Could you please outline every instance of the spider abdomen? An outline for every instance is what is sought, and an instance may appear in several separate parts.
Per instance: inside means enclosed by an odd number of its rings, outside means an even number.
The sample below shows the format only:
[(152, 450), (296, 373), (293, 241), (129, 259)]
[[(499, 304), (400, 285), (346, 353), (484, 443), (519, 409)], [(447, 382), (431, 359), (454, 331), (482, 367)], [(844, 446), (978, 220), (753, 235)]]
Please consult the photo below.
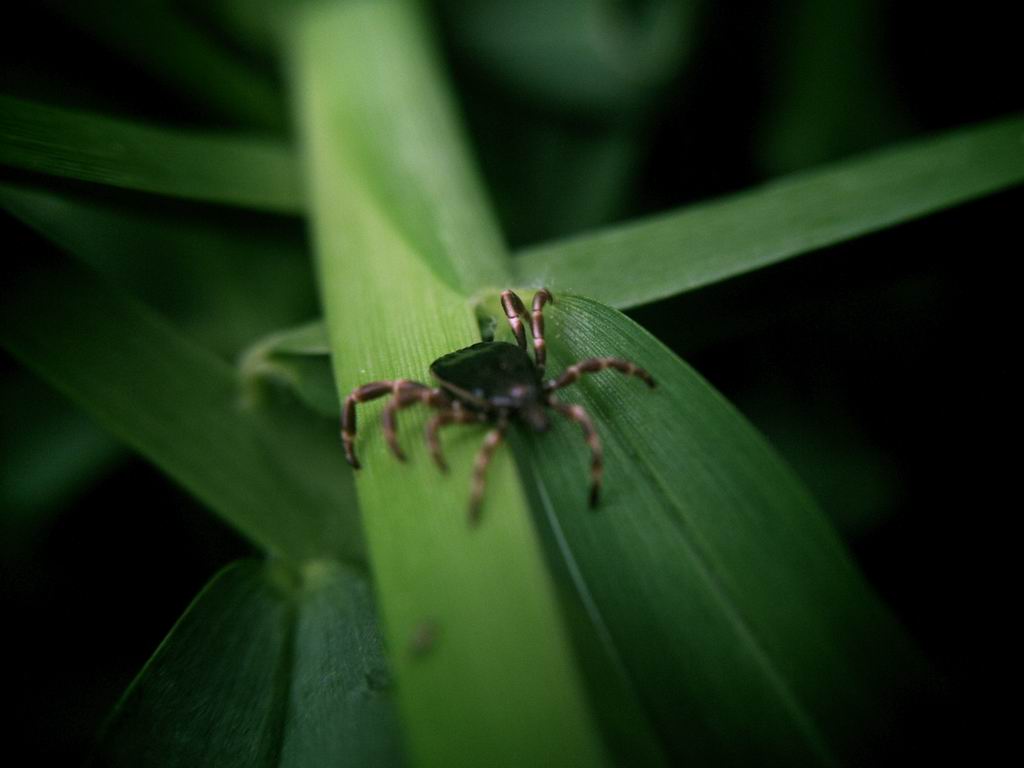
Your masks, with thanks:
[(457, 399), (484, 410), (496, 408), (515, 408), (539, 400), (542, 390), (540, 373), (527, 353), (516, 345), (504, 342), (481, 342), (437, 358), (430, 366), (431, 373), (442, 387)]

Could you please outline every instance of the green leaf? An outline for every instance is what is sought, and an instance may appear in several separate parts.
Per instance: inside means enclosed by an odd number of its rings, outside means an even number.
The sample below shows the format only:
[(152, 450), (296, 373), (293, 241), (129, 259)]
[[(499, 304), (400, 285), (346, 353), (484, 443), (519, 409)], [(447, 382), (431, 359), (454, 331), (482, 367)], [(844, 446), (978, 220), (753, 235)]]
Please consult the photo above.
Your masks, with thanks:
[(301, 326), (276, 332), (254, 344), (242, 357), (240, 366), (247, 399), (254, 403), (262, 400), (266, 383), (271, 382), (284, 384), (317, 413), (335, 418), (340, 414), (338, 395), (330, 366), (330, 349), (325, 325), (319, 320)]
[(0, 95), (0, 164), (17, 169), (187, 199), (225, 204), (283, 213), (301, 213), (303, 203), (291, 149), (279, 141), (241, 135), (192, 132), (145, 125), (75, 110), (41, 105)]
[(905, 636), (867, 588), (834, 533), (801, 484), (755, 430), (696, 373), (641, 328), (617, 312), (591, 300), (560, 294), (547, 314), (550, 371), (556, 372), (585, 356), (627, 356), (650, 371), (660, 386), (651, 392), (639, 381), (610, 372), (594, 375), (559, 393), (560, 400), (584, 405), (596, 423), (605, 453), (605, 490), (598, 510), (586, 507), (589, 453), (578, 426), (560, 421), (550, 434), (520, 439), (517, 454), (531, 490), (552, 561), (562, 563), (563, 596), (572, 592), (577, 635), (597, 634), (604, 642), (605, 667), (619, 668), (675, 764), (743, 764), (860, 763), (878, 754), (917, 694), (929, 689), (928, 673)]
[[(608, 502), (596, 515), (586, 509), (585, 457), (577, 434), (564, 428), (526, 454), (521, 477), (500, 450), (490, 470), (482, 525), (473, 531), (464, 523), (468, 480), (482, 429), (451, 430), (444, 443), (453, 474), (438, 476), (420, 444), (423, 413), (403, 412), (399, 437), (411, 459), (403, 466), (389, 456), (376, 420), (381, 403), (361, 405), (359, 448), (364, 463), (357, 486), (391, 648), (404, 648), (428, 625), (435, 640), (423, 664), (399, 655), (395, 667), (414, 757), (429, 764), (537, 763), (590, 762), (598, 755), (560, 618), (567, 621), (605, 744), (619, 761), (659, 762), (661, 749), (672, 762), (786, 764), (858, 761), (883, 747), (907, 688), (926, 685), (927, 674), (903, 634), (871, 594), (804, 488), (751, 427), (680, 361), (620, 316), (590, 301), (566, 297), (550, 314), (555, 364), (589, 354), (626, 354), (649, 366), (664, 383), (658, 393), (635, 392), (636, 382), (612, 379), (582, 386), (595, 415), (608, 429)], [(474, 194), (440, 88), (414, 16), (402, 4), (376, 3), (312, 12), (297, 29), (292, 62), (312, 194), (311, 216), (339, 397), (363, 382), (424, 375), (432, 359), (478, 338), (469, 296), (486, 297), (483, 310), (498, 310), (487, 281), (501, 280), (502, 258), (482, 198)], [(542, 537), (558, 582), (539, 565), (535, 537)], [(549, 605), (553, 587), (564, 613), (559, 618)], [(524, 492), (539, 516), (530, 527)]]
[(349, 475), (338, 446), (335, 427), (302, 411), (242, 410), (237, 374), (231, 366), (185, 338), (143, 306), (111, 287), (87, 269), (55, 254), (39, 253), (9, 269), (0, 319), (0, 340), (14, 355), (91, 414), (101, 424), (159, 466), (266, 551), (295, 558), (334, 557), (357, 559), (361, 556), (361, 540)]
[(222, 210), (214, 217), (206, 207), (155, 205), (98, 195), (88, 197), (56, 191), (42, 191), (0, 182), (0, 204), (24, 223), (134, 295), (172, 321), (183, 332), (232, 362), (257, 337), (309, 317), (318, 310), (303, 229), (299, 221)]
[(239, 561), (220, 572), (197, 597), (126, 692), (103, 732), (93, 762), (111, 766), (388, 766), (401, 764), (401, 741), (390, 683), (368, 585), (363, 579), (336, 563), (310, 562), (298, 574), (279, 562)]
[(833, 244), (907, 221), (1024, 182), (1024, 117), (1013, 117), (986, 125), (958, 130), (935, 138), (921, 140), (775, 182), (758, 189), (599, 232), (529, 249), (514, 261), (517, 284), (535, 285), (587, 295), (618, 308), (634, 307), (719, 281)]
[[(379, 2), (313, 6), (296, 26), (291, 62), (311, 190), (311, 215), (334, 367), (340, 395), (365, 381), (424, 376), (431, 359), (479, 338), (470, 293), (486, 283), (502, 283), (506, 258), (452, 114), (451, 98), (436, 73), (438, 64), (412, 3)], [(510, 453), (501, 451), (490, 468), (483, 524), (472, 529), (467, 522), (470, 470), (482, 433), (472, 430), (446, 445), (453, 472), (441, 477), (420, 446), (423, 412), (403, 414), (402, 438), (411, 458), (406, 466), (387, 455), (376, 420), (382, 401), (361, 407), (358, 447), (363, 463), (356, 485), (413, 760), (425, 765), (600, 765), (602, 753)], [(411, 656), (401, 650), (432, 636), (428, 650)]]

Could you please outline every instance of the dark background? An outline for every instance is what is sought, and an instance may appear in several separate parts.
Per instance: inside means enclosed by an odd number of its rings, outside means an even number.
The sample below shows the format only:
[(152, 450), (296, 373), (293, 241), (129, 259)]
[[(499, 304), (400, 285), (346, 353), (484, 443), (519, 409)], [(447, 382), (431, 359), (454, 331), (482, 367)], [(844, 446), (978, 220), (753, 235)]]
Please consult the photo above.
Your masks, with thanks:
[[(990, 746), (1008, 717), (988, 696), (1007, 668), (1000, 546), (1019, 503), (1004, 435), (1012, 440), (1016, 409), (1007, 383), (1017, 341), (1009, 335), (1009, 258), (1022, 252), (1018, 219), (1024, 193), (1016, 189), (629, 313), (702, 373), (768, 436), (811, 488), (840, 531), (868, 578), (930, 658), (951, 694), (946, 712), (926, 708), (909, 742), (928, 731), (932, 755), (961, 756)], [(537, 21), (549, 34), (543, 44), (515, 26), (498, 42), (478, 33), (493, 8), (440, 3), (439, 28), (466, 120), (509, 240), (519, 246), (741, 190), (771, 178), (896, 142), (1021, 110), (1019, 33), (1004, 2), (943, 9), (930, 3), (789, 1), (771, 4), (742, 2), (679, 6), (660, 65), (630, 76), (627, 87), (564, 54), (580, 36), (577, 27)], [(0, 423), (4, 680), (15, 709), (12, 751), (68, 764), (83, 758), (102, 719), (189, 602), (217, 569), (252, 548), (153, 468), (113, 441), (48, 387), (4, 355)], [(22, 21), (7, 23), (0, 48), (0, 93), (175, 125), (288, 133), (288, 124), (254, 127), (210, 113), (58, 14), (27, 7)], [(277, 75), (272, 63), (217, 25), (217, 19), (186, 2), (183, 15), (271, 81)], [(622, 3), (620, 21), (639, 58), (656, 45), (648, 17), (657, 3)], [(0, 220), (6, 252), (25, 258), (52, 246), (6, 215)], [(528, 65), (547, 54), (560, 76), (539, 82)], [(316, 315), (312, 289), (299, 286), (307, 304), (294, 320)], [(279, 220), (270, 226), (302, 238), (301, 221)], [(525, 64), (505, 54), (532, 44), (535, 55)], [(115, 195), (92, 187), (67, 185), (75, 195)]]

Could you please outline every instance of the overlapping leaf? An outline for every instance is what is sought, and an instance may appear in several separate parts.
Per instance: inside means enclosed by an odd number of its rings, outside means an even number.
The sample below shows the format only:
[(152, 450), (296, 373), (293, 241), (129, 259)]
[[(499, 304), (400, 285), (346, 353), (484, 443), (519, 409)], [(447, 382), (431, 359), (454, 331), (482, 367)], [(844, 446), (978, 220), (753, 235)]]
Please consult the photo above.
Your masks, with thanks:
[[(393, 2), (314, 11), (294, 41), (293, 77), (304, 127), (321, 279), (340, 394), (367, 378), (420, 377), (433, 357), (476, 339), (475, 300), (508, 283), (549, 283), (560, 298), (549, 314), (552, 368), (590, 354), (626, 354), (650, 369), (662, 384), (654, 394), (608, 372), (564, 397), (585, 404), (599, 421), (608, 463), (605, 503), (595, 513), (584, 508), (586, 452), (570, 424), (516, 443), (519, 473), (503, 452), (491, 470), (484, 526), (472, 532), (464, 525), (468, 475), (479, 430), (445, 436), (453, 477), (439, 477), (417, 444), (423, 417), (410, 416), (401, 436), (412, 457), (408, 467), (391, 464), (367, 406), (360, 441), (367, 467), (359, 488), (414, 756), (425, 763), (599, 762), (591, 712), (619, 761), (782, 764), (868, 761), (899, 721), (896, 712), (928, 679), (905, 639), (868, 591), (800, 483), (742, 418), (689, 368), (638, 328), (602, 304), (561, 293), (572, 288), (623, 308), (652, 301), (1009, 186), (1024, 178), (1019, 118), (801, 176), (724, 201), (532, 251), (509, 266), (415, 14)], [(2, 317), (4, 341), (24, 360), (270, 551), (296, 558), (351, 556), (350, 507), (332, 427), (293, 413), (284, 422), (236, 410), (237, 382), (233, 370), (81, 267), (42, 256), (13, 270)], [(322, 564), (307, 567), (311, 591), (265, 566), (241, 565), (215, 582), (157, 655), (114, 719), (103, 754), (131, 764), (174, 755), (299, 763), (339, 760), (360, 729), (384, 750), (354, 753), (369, 761), (393, 757), (395, 738), (349, 699), (373, 691), (377, 668), (352, 637), (326, 637), (353, 617), (330, 614), (352, 596), (349, 578)], [(69, 175), (224, 202), (252, 204), (219, 179), (200, 194), (176, 187), (188, 174), (148, 187), (126, 174), (137, 169), (114, 162)], [(249, 371), (289, 372), (279, 358), (323, 352), (288, 335), (256, 348)], [(210, 728), (196, 723), (181, 686), (212, 679)], [(62, 149), (53, 142), (38, 155), (10, 162), (45, 173), (61, 172)], [(223, 632), (212, 640), (199, 627), (220, 621)]]
[[(589, 301), (566, 299), (551, 315), (556, 361), (594, 353), (636, 356), (664, 381), (662, 389), (632, 412), (631, 382), (613, 381), (582, 393), (597, 417), (610, 421), (608, 503), (596, 516), (585, 509), (585, 460), (560, 437), (533, 446), (537, 467), (517, 476), (502, 452), (490, 470), (483, 524), (471, 532), (464, 521), (470, 463), (482, 430), (451, 431), (445, 441), (452, 477), (439, 476), (419, 444), (423, 415), (404, 414), (400, 437), (411, 458), (403, 467), (387, 454), (373, 406), (362, 406), (359, 444), (364, 466), (358, 488), (391, 645), (404, 647), (423, 624), (435, 627), (439, 639), (426, 664), (395, 659), (414, 755), (426, 763), (561, 760), (569, 743), (586, 744), (590, 738), (564, 655), (559, 625), (543, 606), (551, 583), (535, 564), (533, 535), (548, 540), (552, 565), (566, 579), (556, 582), (607, 745), (619, 760), (732, 762), (754, 758), (766, 764), (825, 763), (858, 758), (893, 725), (889, 712), (879, 717), (875, 704), (925, 676), (900, 632), (870, 594), (801, 485), (748, 425), (685, 365), (620, 316)], [(396, 2), (314, 15), (298, 39), (294, 76), (300, 92), (318, 263), (339, 397), (364, 380), (423, 377), (432, 358), (476, 339), (469, 295), (484, 297), (483, 310), (497, 312), (493, 281), (503, 279), (486, 209), (475, 191), (421, 43), (416, 16)], [(524, 528), (524, 488), (539, 513), (535, 529)], [(892, 657), (907, 670), (905, 679), (893, 674)], [(459, 733), (459, 755), (450, 752), (452, 731)]]
[[(561, 561), (565, 588), (579, 605), (571, 614), (603, 641), (606, 667), (620, 670), (674, 764), (807, 764), (869, 760), (906, 712), (929, 687), (928, 674), (899, 629), (866, 588), (828, 524), (798, 480), (750, 425), (688, 366), (626, 317), (589, 299), (560, 295), (547, 315), (552, 372), (588, 355), (627, 355), (649, 370), (660, 385), (655, 391), (611, 371), (592, 376), (558, 396), (585, 405), (597, 423), (605, 450), (606, 480), (602, 504), (594, 512), (586, 507), (588, 452), (577, 425), (561, 423), (548, 435), (521, 440), (518, 454), (553, 561)], [(878, 701), (887, 701), (888, 712), (879, 712)]]
[(585, 294), (621, 309), (648, 303), (931, 213), (1024, 182), (1024, 117), (1016, 117), (912, 143), (795, 176), (733, 196), (530, 249), (514, 261), (517, 284), (538, 285)]
[(106, 766), (335, 766), (392, 766), (402, 764), (401, 742), (391, 685), (368, 585), (362, 578), (336, 563), (310, 562), (297, 571), (283, 564), (241, 560), (222, 571), (198, 596), (127, 691), (107, 724), (94, 756), (94, 763)]
[(290, 149), (278, 141), (241, 135), (206, 134), (149, 126), (64, 108), (46, 106), (0, 95), (0, 164), (23, 170), (183, 198), (236, 205), (274, 212), (297, 213), (302, 210), (300, 187)]
[[(423, 377), (432, 358), (477, 339), (474, 310), (463, 289), (502, 276), (504, 254), (451, 113), (449, 100), (413, 4), (388, 2), (320, 6), (305, 16), (293, 42), (293, 75), (305, 145), (314, 236), (335, 374), (341, 397), (363, 381)], [(403, 434), (411, 461), (402, 466), (386, 453), (377, 423), (379, 404), (360, 407), (358, 448), (363, 464), (356, 486), (413, 759), (429, 765), (601, 764), (601, 751), (511, 457), (502, 452), (490, 468), (485, 523), (474, 529), (467, 524), (469, 475), (477, 440), (447, 444), (453, 473), (443, 478), (427, 460), (419, 438)], [(426, 654), (402, 653), (424, 635), (434, 638)], [(405, 423), (423, 425), (422, 415), (402, 414)]]
[(150, 459), (267, 551), (300, 559), (312, 557), (361, 557), (361, 540), (348, 473), (338, 451), (335, 427), (303, 412), (243, 411), (237, 375), (233, 367), (186, 339), (143, 306), (115, 290), (87, 269), (56, 255), (33, 254), (32, 258), (9, 262), (0, 321), (0, 341), (21, 360), (90, 413), (101, 424)]

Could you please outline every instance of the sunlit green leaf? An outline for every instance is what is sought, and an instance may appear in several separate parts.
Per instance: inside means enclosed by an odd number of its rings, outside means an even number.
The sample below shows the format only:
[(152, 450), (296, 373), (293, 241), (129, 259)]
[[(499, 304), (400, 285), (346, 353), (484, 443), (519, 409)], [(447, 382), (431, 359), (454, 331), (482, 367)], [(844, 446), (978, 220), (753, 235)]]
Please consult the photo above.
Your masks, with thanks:
[(360, 557), (361, 543), (348, 471), (341, 458), (334, 426), (303, 412), (243, 411), (236, 370), (209, 352), (188, 341), (150, 311), (102, 281), (89, 270), (59, 256), (36, 253), (26, 262), (10, 264), (0, 319), (0, 340), (12, 353), (91, 414), (101, 424), (167, 472), (255, 542), (270, 552), (302, 559), (312, 557)]
[(93, 760), (105, 766), (329, 766), (388, 766), (401, 764), (400, 738), (389, 676), (367, 582), (336, 563), (311, 562), (295, 573), (282, 564), (242, 561), (226, 568), (202, 591), (131, 685), (106, 726)]
[(621, 309), (651, 302), (934, 212), (1024, 181), (1024, 117), (1014, 117), (990, 124), (963, 129), (816, 170), (723, 199), (530, 249), (514, 261), (518, 284), (541, 285), (587, 295)]
[(69, 109), (41, 105), (0, 95), (0, 163), (17, 169), (189, 199), (220, 203), (284, 213), (300, 213), (303, 205), (291, 150), (279, 141), (246, 136), (199, 133), (146, 125)]

